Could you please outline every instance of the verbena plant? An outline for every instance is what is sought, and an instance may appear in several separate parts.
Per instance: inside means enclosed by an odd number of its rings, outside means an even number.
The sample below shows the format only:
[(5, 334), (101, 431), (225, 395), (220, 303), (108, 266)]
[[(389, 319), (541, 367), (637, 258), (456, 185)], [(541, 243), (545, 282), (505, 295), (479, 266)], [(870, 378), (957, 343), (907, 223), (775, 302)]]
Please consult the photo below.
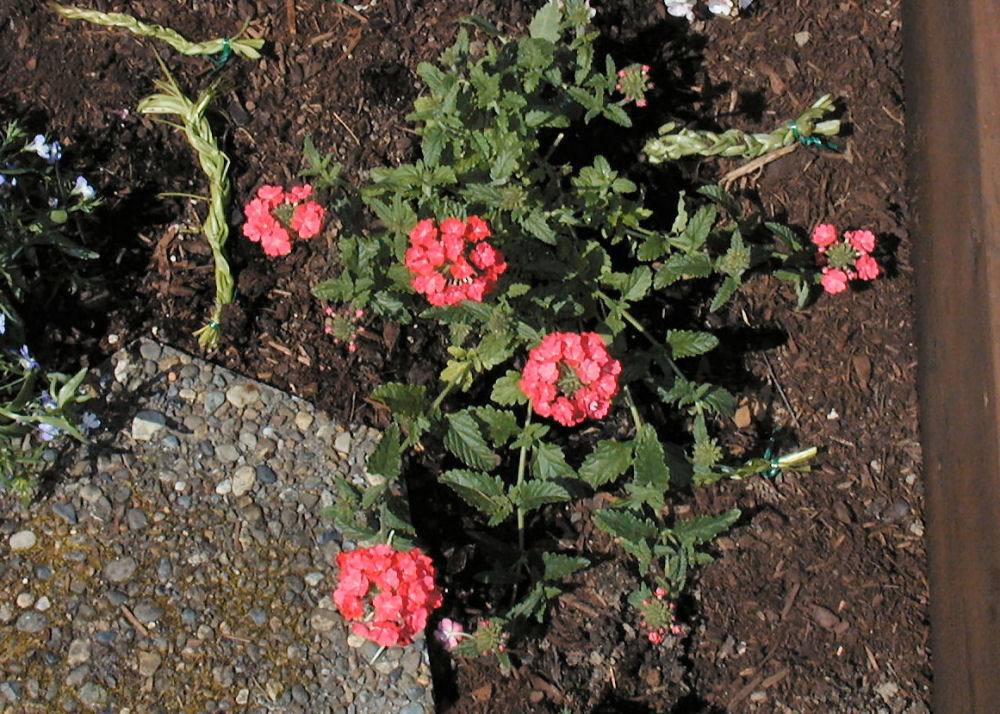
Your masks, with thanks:
[[(413, 163), (373, 170), (361, 197), (381, 227), (363, 231), (359, 211), (344, 207), (338, 245), (341, 274), (314, 287), (315, 296), (406, 323), (416, 320), (445, 326), (449, 356), (437, 390), (394, 382), (378, 388), (372, 397), (390, 409), (393, 418), (367, 467), (384, 482), (364, 488), (341, 478), (342, 499), (331, 514), (347, 537), (366, 542), (384, 541), (391, 530), (398, 542), (413, 530), (393, 502), (393, 482), (403, 475), (403, 452), (420, 444), (441, 444), (456, 464), (436, 476), (476, 511), (492, 534), (476, 537), (492, 566), (481, 577), (513, 604), (464, 640), (458, 651), (472, 654), (501, 646), (499, 633), (542, 618), (567, 577), (590, 564), (581, 553), (554, 550), (528, 537), (528, 523), (540, 509), (604, 492), (607, 505), (592, 514), (597, 527), (615, 537), (636, 560), (646, 584), (632, 599), (641, 610), (653, 590), (677, 597), (692, 567), (711, 559), (703, 547), (740, 517), (739, 510), (681, 520), (666, 515), (670, 488), (801, 467), (812, 452), (729, 465), (712, 430), (732, 416), (734, 397), (726, 390), (691, 377), (700, 358), (718, 345), (718, 338), (687, 323), (643, 325), (644, 309), (666, 288), (696, 280), (714, 286), (708, 309), (719, 310), (729, 301), (753, 266), (784, 261), (796, 251), (749, 241), (761, 224), (760, 217), (743, 215), (738, 202), (717, 186), (700, 189), (697, 199), (681, 194), (671, 228), (652, 226), (644, 192), (599, 153), (574, 163), (556, 161), (560, 142), (571, 143), (585, 125), (598, 121), (630, 127), (625, 100), (615, 93), (621, 72), (611, 57), (598, 59), (585, 0), (549, 1), (533, 16), (527, 37), (510, 39), (480, 17), (469, 20), (488, 40), (475, 52), (466, 28), (436, 64), (422, 63), (417, 70), (427, 86), (410, 116), (421, 139), (420, 158)], [(589, 425), (608, 411), (600, 401), (613, 395), (627, 416), (627, 429), (604, 429), (588, 453), (568, 449), (575, 430), (552, 423)], [(581, 414), (568, 415), (543, 397), (545, 378), (564, 397), (589, 384), (592, 362), (610, 376)], [(664, 439), (669, 430), (635, 394), (658, 401), (690, 428), (690, 435)], [(337, 169), (308, 146), (309, 173), (326, 186), (338, 184)], [(588, 347), (584, 367), (566, 357), (582, 339)], [(516, 544), (504, 540), (507, 526), (516, 529)], [(565, 338), (555, 354), (553, 335), (578, 335)], [(533, 373), (525, 364), (549, 361)], [(467, 253), (458, 256), (461, 230)], [(775, 225), (779, 237), (795, 235)]]

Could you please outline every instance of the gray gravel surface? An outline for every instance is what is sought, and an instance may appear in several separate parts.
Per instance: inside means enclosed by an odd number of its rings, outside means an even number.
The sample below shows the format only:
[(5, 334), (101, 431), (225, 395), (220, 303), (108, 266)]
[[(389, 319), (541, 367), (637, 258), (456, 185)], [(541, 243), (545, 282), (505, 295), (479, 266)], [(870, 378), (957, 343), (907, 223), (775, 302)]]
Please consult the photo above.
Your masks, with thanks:
[(59, 462), (55, 490), (25, 509), (7, 495), (0, 497), (0, 712), (182, 712), (421, 713), (433, 711), (425, 642), (383, 651), (353, 637), (331, 601), (337, 555), (346, 544), (319, 511), (334, 499), (331, 475), (340, 472), (360, 484), (367, 478), (363, 465), (379, 436), (371, 429), (338, 425), (308, 403), (159, 344), (145, 340), (116, 354), (99, 379), (105, 408), (91, 405), (104, 422), (92, 445), (75, 449)]

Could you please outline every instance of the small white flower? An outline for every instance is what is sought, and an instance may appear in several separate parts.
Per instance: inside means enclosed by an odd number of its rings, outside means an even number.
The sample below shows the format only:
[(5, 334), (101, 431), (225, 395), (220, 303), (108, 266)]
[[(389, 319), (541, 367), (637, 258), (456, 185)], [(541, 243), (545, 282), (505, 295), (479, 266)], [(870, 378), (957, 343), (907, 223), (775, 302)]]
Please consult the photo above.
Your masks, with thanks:
[(709, 0), (707, 4), (709, 11), (716, 15), (724, 15), (729, 16), (734, 15), (738, 12), (732, 0)]
[(693, 22), (695, 18), (694, 11), (695, 0), (664, 0), (668, 13), (673, 16), (686, 18), (689, 22)]
[(88, 411), (81, 414), (81, 430), (85, 433), (97, 428), (101, 425), (101, 420), (93, 413)]

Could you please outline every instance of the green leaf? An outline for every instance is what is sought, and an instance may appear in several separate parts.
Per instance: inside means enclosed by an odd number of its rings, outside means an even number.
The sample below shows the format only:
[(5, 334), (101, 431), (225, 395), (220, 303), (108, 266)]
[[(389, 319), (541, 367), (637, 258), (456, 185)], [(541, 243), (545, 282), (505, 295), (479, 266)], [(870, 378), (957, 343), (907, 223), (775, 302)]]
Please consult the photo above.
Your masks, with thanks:
[(698, 209), (694, 216), (690, 218), (682, 234), (686, 250), (695, 250), (700, 248), (704, 245), (717, 217), (717, 207), (713, 204), (709, 204)]
[(695, 545), (707, 543), (731, 527), (741, 516), (741, 511), (737, 509), (732, 509), (724, 513), (716, 516), (703, 516), (681, 521), (674, 524), (672, 530), (674, 534), (680, 541)]
[(312, 294), (318, 299), (336, 302), (349, 302), (354, 296), (354, 284), (346, 269), (338, 277), (321, 282), (312, 287)]
[(507, 443), (512, 437), (520, 431), (520, 427), (515, 416), (512, 412), (491, 407), (476, 407), (471, 410), (480, 421), (484, 423), (489, 431), (490, 438), (496, 447), (500, 447)]
[(544, 569), (542, 577), (543, 581), (556, 581), (561, 580), (578, 571), (590, 565), (590, 561), (586, 558), (570, 556), (563, 554), (543, 552), (541, 556), (542, 558)]
[(503, 181), (507, 179), (517, 167), (518, 159), (522, 153), (515, 149), (506, 149), (497, 154), (490, 169), (490, 178), (494, 181)]
[(521, 373), (514, 370), (508, 370), (502, 377), (498, 378), (491, 393), (491, 400), (494, 402), (503, 406), (509, 406), (517, 404), (522, 404), (527, 402), (527, 397), (520, 388)]
[(379, 443), (367, 462), (367, 468), (371, 473), (383, 476), (388, 479), (393, 480), (399, 477), (402, 469), (401, 456), (400, 431), (396, 424), (391, 424), (386, 429)]
[(446, 133), (438, 124), (429, 124), (422, 130), (422, 153), (425, 163), (429, 166), (436, 166), (440, 160), (446, 141)]
[(529, 25), (529, 34), (531, 38), (547, 40), (554, 43), (559, 41), (560, 34), (559, 30), (561, 17), (561, 11), (557, 0), (549, 0), (535, 15)]
[(409, 385), (398, 383), (387, 383), (375, 389), (370, 398), (388, 407), (393, 414), (414, 417), (422, 415), (426, 408), (426, 387), (417, 385)]
[(448, 429), (444, 438), (444, 447), (467, 465), (476, 469), (490, 470), (499, 464), (499, 458), (491, 450), (480, 432), (478, 423), (473, 415), (465, 410), (456, 413), (447, 415)]
[(666, 339), (671, 348), (673, 355), (676, 359), (704, 354), (715, 348), (719, 343), (718, 337), (708, 332), (684, 330), (668, 330)]
[(801, 250), (803, 246), (794, 232), (787, 226), (773, 222), (765, 222), (764, 225), (789, 249), (793, 251)]
[(642, 299), (647, 294), (652, 283), (652, 274), (650, 268), (646, 266), (639, 266), (633, 272), (629, 274), (622, 291), (622, 296), (625, 301), (633, 302)]
[(555, 245), (557, 241), (557, 235), (549, 225), (541, 211), (535, 210), (527, 218), (523, 219), (522, 224), (525, 229), (534, 237), (543, 242), (551, 245)]
[(551, 480), (561, 478), (575, 478), (574, 470), (567, 463), (562, 448), (555, 444), (543, 442), (537, 445), (533, 451), (531, 466), (532, 472), (535, 477), (542, 480)]
[(615, 123), (627, 128), (632, 127), (632, 122), (630, 118), (622, 108), (617, 104), (610, 103), (604, 106), (602, 114), (607, 118)]
[(712, 260), (707, 254), (701, 253), (676, 254), (669, 257), (657, 271), (654, 281), (654, 287), (660, 289), (672, 284), (681, 278), (690, 277), (706, 277), (711, 274), (713, 265)]
[(593, 519), (596, 526), (604, 532), (628, 542), (638, 542), (650, 538), (654, 538), (658, 535), (659, 530), (655, 523), (647, 519), (641, 519), (630, 511), (606, 509), (601, 509), (593, 513)]
[(53, 223), (58, 225), (66, 223), (68, 219), (68, 213), (64, 210), (60, 209), (56, 209), (49, 212), (49, 218)]
[(565, 488), (557, 483), (549, 481), (530, 480), (513, 486), (509, 489), (509, 496), (514, 505), (518, 507), (523, 511), (530, 511), (549, 503), (559, 503), (571, 500), (571, 496)]
[(618, 442), (610, 440), (603, 440), (598, 443), (594, 451), (586, 456), (579, 470), (579, 477), (594, 489), (613, 481), (623, 474), (632, 465), (633, 449), (633, 442)]
[(79, 371), (60, 388), (56, 397), (57, 407), (61, 409), (68, 405), (77, 401), (77, 391), (88, 373), (88, 369), (84, 368)]
[(489, 526), (496, 526), (511, 514), (513, 505), (505, 492), (502, 480), (497, 476), (491, 476), (482, 472), (453, 469), (439, 475), (439, 481), (448, 485), (467, 503), (489, 517)]
[(727, 276), (722, 282), (716, 295), (713, 299), (710, 306), (710, 311), (713, 312), (724, 306), (740, 287), (740, 282), (739, 278), (732, 276)]

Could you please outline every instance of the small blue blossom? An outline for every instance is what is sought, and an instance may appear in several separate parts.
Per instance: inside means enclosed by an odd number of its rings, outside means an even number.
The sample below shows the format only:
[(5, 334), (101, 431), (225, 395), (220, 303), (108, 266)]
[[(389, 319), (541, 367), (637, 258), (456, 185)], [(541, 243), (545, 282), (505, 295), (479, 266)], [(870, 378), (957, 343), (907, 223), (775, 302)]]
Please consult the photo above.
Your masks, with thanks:
[(50, 144), (45, 142), (45, 137), (42, 133), (34, 136), (33, 140), (25, 146), (25, 151), (32, 151), (52, 165), (62, 157), (62, 147), (59, 141), (54, 141)]
[(47, 392), (42, 392), (40, 399), (40, 403), (44, 409), (49, 410), (55, 409), (57, 407), (57, 403), (55, 399)]
[(101, 420), (93, 413), (88, 411), (81, 414), (81, 429), (85, 434), (92, 430), (101, 426)]
[(27, 345), (23, 345), (18, 353), (22, 367), (29, 370), (34, 371), (40, 369), (40, 364), (31, 356)]
[(71, 191), (71, 195), (78, 195), (84, 200), (89, 200), (94, 198), (96, 194), (95, 190), (87, 181), (83, 176), (78, 176)]
[(61, 431), (58, 427), (45, 423), (40, 423), (37, 428), (38, 428), (39, 434), (42, 440), (47, 442), (51, 440), (61, 433)]
[(7, 317), (6, 312), (0, 311), (0, 335), (4, 335), (6, 332), (6, 325)]
[(48, 200), (48, 205), (50, 208), (54, 208), (58, 207), (59, 203), (59, 201), (57, 197), (50, 197)]

